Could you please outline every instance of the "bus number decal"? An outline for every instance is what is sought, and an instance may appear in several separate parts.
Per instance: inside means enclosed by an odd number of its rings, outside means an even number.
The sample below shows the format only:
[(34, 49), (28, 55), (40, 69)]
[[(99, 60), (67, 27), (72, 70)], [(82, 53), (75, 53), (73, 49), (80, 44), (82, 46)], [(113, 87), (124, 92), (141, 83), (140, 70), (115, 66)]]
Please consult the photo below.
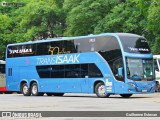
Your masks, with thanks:
[(106, 83), (107, 91), (112, 91), (112, 82), (109, 82), (107, 78)]

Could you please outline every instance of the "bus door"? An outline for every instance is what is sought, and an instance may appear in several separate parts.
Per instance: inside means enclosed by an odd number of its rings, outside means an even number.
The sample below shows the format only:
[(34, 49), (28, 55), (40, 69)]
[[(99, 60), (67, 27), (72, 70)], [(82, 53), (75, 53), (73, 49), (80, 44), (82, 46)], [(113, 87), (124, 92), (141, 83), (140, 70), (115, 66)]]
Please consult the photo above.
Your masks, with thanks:
[(60, 79), (60, 91), (63, 92), (81, 92), (81, 85), (80, 81), (81, 79), (81, 75), (80, 64), (72, 64), (68, 65), (65, 65), (64, 68), (61, 68), (66, 70), (62, 70), (60, 71), (64, 71), (64, 78), (66, 79)]
[(61, 79), (61, 91), (72, 92), (83, 92), (87, 93), (88, 91), (88, 79), (89, 81), (88, 74), (88, 66), (90, 65), (86, 64), (73, 64), (69, 65), (65, 65), (65, 75), (64, 73), (65, 79)]
[(122, 58), (120, 58), (116, 60), (113, 62), (113, 73), (116, 80), (114, 80), (114, 83), (115, 93), (123, 93), (125, 88), (125, 84), (124, 73), (124, 68)]
[(19, 90), (19, 86), (18, 82), (19, 78), (19, 67), (13, 67), (15, 68), (8, 67), (7, 73), (8, 75), (7, 74), (8, 79), (7, 77), (7, 83), (9, 83), (7, 87), (8, 89), (9, 91), (10, 89), (11, 88), (14, 92), (14, 90), (17, 91)]

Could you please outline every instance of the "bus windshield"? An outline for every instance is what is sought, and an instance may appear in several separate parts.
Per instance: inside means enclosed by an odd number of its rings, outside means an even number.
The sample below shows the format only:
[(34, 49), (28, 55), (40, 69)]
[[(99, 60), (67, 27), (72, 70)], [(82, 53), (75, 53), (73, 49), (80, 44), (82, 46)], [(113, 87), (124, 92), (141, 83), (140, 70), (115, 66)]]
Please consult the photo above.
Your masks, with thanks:
[(154, 70), (152, 66), (153, 66), (153, 60), (149, 59), (139, 59), (127, 58), (127, 78), (132, 80), (139, 81), (150, 81), (154, 79)]
[(146, 39), (137, 37), (122, 37), (121, 35), (120, 39), (122, 43), (123, 48), (125, 52), (134, 53), (144, 54), (148, 54), (151, 53), (149, 46)]

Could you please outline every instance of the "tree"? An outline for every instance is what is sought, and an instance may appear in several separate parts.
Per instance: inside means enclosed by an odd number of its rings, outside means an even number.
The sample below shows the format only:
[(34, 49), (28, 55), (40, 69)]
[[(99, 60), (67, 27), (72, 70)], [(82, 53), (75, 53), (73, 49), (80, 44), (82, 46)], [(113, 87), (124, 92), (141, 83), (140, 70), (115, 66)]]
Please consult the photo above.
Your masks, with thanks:
[[(67, 29), (65, 33), (65, 35), (70, 36), (84, 35), (91, 34), (94, 32), (94, 29), (98, 22), (99, 21), (104, 18), (106, 14), (110, 12), (113, 7), (118, 3), (117, 0), (94, 0), (96, 1), (90, 0), (83, 0), (76, 2), (70, 3), (64, 4), (65, 7), (69, 6), (70, 10), (67, 9), (68, 13), (67, 14), (66, 25), (67, 23)], [(79, 3), (78, 4), (78, 5), (75, 4)]]
[(153, 0), (149, 3), (151, 4), (149, 8), (148, 19), (148, 28), (153, 34), (154, 38), (152, 39), (153, 43), (153, 47), (152, 50), (154, 54), (160, 54), (160, 26), (159, 28), (160, 22), (160, 10), (159, 3), (158, 3)]
[(37, 1), (33, 0), (28, 3), (19, 17), (20, 17), (20, 27), (25, 33), (24, 37), (29, 40), (45, 39), (49, 37), (53, 37), (62, 36), (63, 32), (64, 26), (65, 15), (63, 11), (60, 7), (62, 7), (63, 1), (64, 0), (58, 0), (60, 1), (54, 0), (45, 0)]
[(107, 32), (126, 32), (138, 34), (142, 35), (142, 29), (144, 28), (145, 24), (146, 21), (142, 19), (143, 17), (140, 13), (140, 12), (137, 7), (137, 2), (135, 1), (127, 1), (127, 2), (120, 4), (114, 7), (109, 14), (105, 14), (107, 15), (101, 20), (100, 20), (95, 28), (94, 32), (96, 33)]
[(7, 2), (23, 3), (22, 4), (22, 6), (11, 5), (5, 6), (0, 6), (0, 42), (1, 40), (0, 47), (0, 57), (4, 57), (5, 48), (7, 44), (11, 43), (22, 42), (31, 40), (44, 39), (51, 37), (52, 37), (62, 36), (65, 28), (65, 17), (66, 17), (65, 13), (62, 8), (64, 0), (40, 0), (42, 1), (36, 0), (21, 0), (21, 2), (18, 1), (20, 0), (8, 0)]

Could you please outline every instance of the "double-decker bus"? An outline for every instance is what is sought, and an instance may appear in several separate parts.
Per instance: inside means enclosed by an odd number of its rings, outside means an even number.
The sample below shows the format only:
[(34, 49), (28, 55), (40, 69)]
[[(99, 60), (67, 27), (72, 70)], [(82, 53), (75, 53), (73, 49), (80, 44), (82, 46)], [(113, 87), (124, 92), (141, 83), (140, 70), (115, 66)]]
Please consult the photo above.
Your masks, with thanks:
[(20, 91), (26, 96), (41, 96), (45, 93), (49, 96), (62, 96), (66, 93), (95, 93), (99, 97), (103, 98), (115, 94), (119, 94), (123, 97), (129, 98), (133, 94), (154, 93), (156, 84), (155, 83), (155, 74), (153, 64), (153, 56), (151, 53), (147, 40), (143, 37), (138, 35), (126, 33), (102, 33), (104, 34), (93, 35), (74, 37), (66, 37), (49, 39), (45, 40), (33, 41), (8, 45), (6, 51), (6, 67), (7, 85), (7, 89), (13, 91)]
[(0, 61), (0, 93), (4, 93), (7, 92), (6, 87), (6, 83), (5, 70), (5, 61), (1, 60)]

